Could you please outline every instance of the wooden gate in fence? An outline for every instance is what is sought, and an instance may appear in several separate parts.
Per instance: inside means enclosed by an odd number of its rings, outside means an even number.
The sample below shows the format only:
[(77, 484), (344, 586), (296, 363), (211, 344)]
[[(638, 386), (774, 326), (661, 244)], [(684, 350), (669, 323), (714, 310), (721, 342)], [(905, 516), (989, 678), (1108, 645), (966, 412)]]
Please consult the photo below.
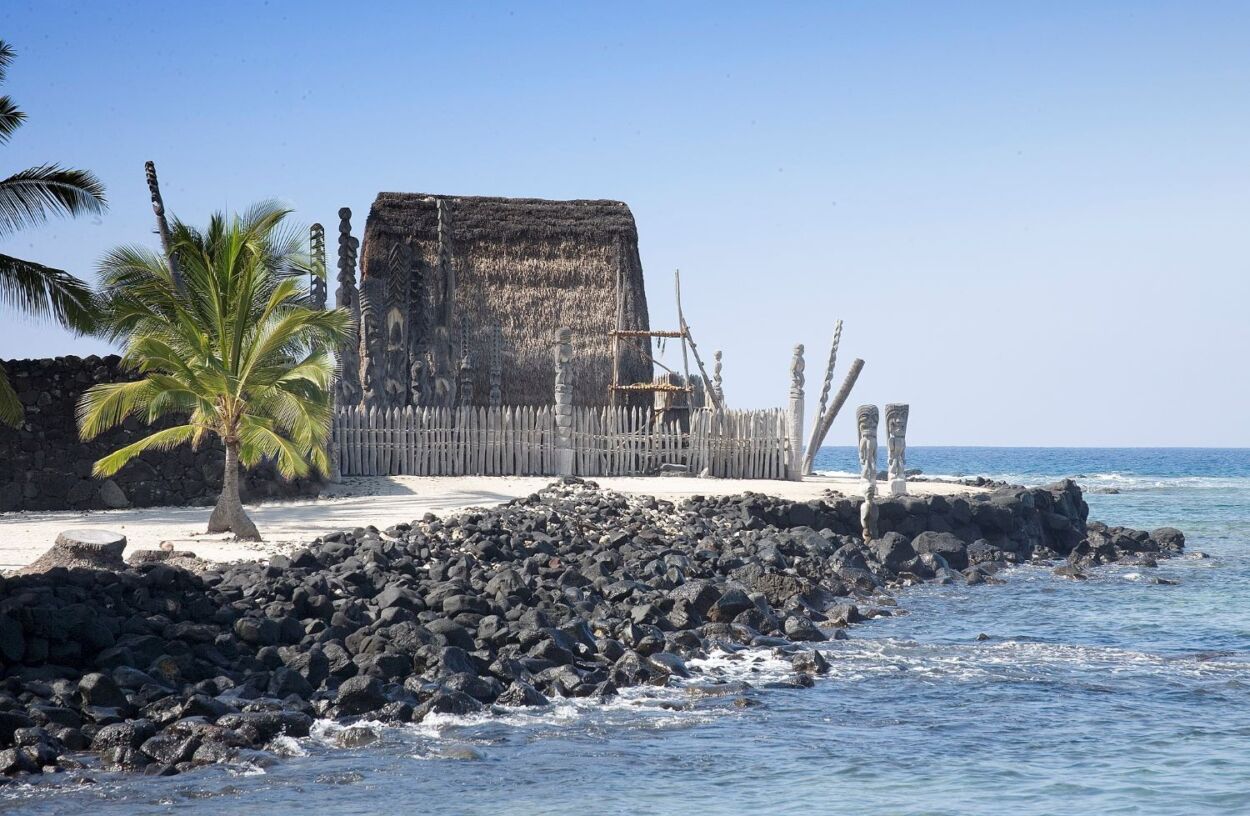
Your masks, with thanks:
[[(337, 409), (332, 430), (341, 473), (346, 476), (381, 475), (557, 475), (557, 441), (555, 417), (552, 407), (508, 407), (368, 409), (358, 407)], [(660, 423), (649, 409), (620, 407), (574, 408), (572, 436), (574, 474), (581, 476), (638, 475), (656, 473), (665, 465), (683, 466), (690, 472), (726, 478), (784, 479), (790, 449), (788, 423), (784, 410), (692, 412), (689, 431), (684, 431), (675, 423)]]

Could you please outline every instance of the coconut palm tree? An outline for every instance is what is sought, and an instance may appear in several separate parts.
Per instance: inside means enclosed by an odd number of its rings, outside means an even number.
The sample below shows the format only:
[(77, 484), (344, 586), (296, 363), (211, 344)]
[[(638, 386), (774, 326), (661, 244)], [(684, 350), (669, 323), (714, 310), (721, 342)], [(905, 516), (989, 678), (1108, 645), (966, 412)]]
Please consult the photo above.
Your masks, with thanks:
[[(0, 181), (0, 238), (45, 221), (52, 215), (78, 215), (103, 212), (106, 206), (103, 186), (90, 172), (45, 164), (18, 172)], [(68, 329), (78, 332), (92, 331), (94, 314), (92, 291), (86, 283), (65, 272), (0, 253), (0, 306), (13, 308), (38, 317), (50, 317)], [(0, 423), (15, 426), (21, 423), (23, 407), (0, 366)], [(0, 98), (0, 145), (6, 144), (25, 120), (25, 115), (7, 95)], [(4, 79), (16, 52), (0, 39), (0, 84)]]
[(93, 472), (98, 477), (110, 476), (143, 451), (168, 449), (187, 442), (197, 448), (210, 433), (225, 443), (225, 469), (221, 496), (209, 520), (208, 533), (232, 531), (241, 539), (260, 540), (259, 532), (242, 507), (239, 490), (239, 466), (251, 467), (270, 457), (285, 478), (307, 475), (313, 467), (326, 474), (332, 404), (333, 350), (352, 335), (348, 312), (311, 308), (303, 278), (311, 270), (295, 233), (283, 227), (288, 211), (268, 201), (239, 216), (214, 215), (203, 232), (176, 220), (171, 231), (170, 255), (177, 256), (180, 280), (176, 286), (167, 254), (133, 246), (115, 249), (101, 261), (101, 331), (124, 344), (122, 365), (142, 375), (136, 381), (100, 384), (86, 391), (78, 406), (79, 433), (85, 441), (135, 415), (149, 423), (176, 414), (180, 424), (159, 430), (96, 461)]

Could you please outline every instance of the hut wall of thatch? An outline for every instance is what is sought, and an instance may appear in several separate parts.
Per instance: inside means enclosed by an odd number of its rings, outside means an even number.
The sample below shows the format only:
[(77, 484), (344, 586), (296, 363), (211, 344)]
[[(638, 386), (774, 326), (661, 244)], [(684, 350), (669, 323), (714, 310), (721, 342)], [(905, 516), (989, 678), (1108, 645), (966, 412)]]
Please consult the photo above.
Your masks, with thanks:
[[(496, 326), (502, 335), (501, 400), (504, 405), (549, 405), (554, 387), (553, 352), (556, 328), (567, 325), (573, 332), (575, 378), (574, 403), (580, 405), (606, 405), (612, 377), (611, 332), (618, 324), (625, 329), (648, 329), (649, 322), (634, 218), (625, 203), (605, 200), (566, 201), (380, 193), (371, 208), (365, 227), (361, 276), (361, 357), (365, 403), (383, 407), (459, 405), (458, 391), (471, 392), (473, 404), (486, 404), (492, 391), (490, 359), (498, 351)], [(626, 383), (649, 382), (653, 371), (647, 340), (622, 341), (621, 381)], [(467, 390), (458, 385), (465, 377), (473, 386)]]

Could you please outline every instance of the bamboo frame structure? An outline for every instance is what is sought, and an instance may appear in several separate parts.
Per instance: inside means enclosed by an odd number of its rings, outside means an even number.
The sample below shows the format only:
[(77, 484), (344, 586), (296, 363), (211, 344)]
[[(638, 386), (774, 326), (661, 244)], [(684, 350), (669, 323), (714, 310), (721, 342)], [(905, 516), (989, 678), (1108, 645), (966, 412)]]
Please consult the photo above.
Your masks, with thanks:
[[(619, 328), (620, 312), (618, 308), (618, 328), (610, 332), (612, 347), (612, 381), (609, 387), (611, 405), (617, 405), (617, 393), (668, 393), (679, 392), (693, 394), (695, 390), (691, 383), (689, 356), (693, 356), (704, 385), (704, 392), (716, 410), (723, 410), (723, 404), (702, 361), (688, 325), (685, 321), (681, 298), (680, 273), (678, 269), (675, 273), (675, 291), (679, 330), (627, 330)], [(677, 386), (667, 383), (646, 383), (626, 384), (620, 383), (620, 342), (621, 338), (669, 338), (682, 340), (683, 376), (686, 386)], [(675, 373), (667, 366), (654, 360), (653, 362), (670, 373)]]

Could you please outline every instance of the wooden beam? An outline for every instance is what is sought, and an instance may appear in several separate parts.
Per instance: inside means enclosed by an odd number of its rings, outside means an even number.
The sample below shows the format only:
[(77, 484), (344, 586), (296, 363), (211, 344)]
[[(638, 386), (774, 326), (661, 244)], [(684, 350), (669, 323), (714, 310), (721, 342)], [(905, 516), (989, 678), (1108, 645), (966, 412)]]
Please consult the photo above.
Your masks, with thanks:
[(676, 274), (678, 298), (677, 299), (678, 317), (683, 339), (683, 357), (686, 350), (686, 343), (688, 342), (700, 372), (708, 398), (717, 410), (722, 410), (723, 406), (715, 390), (698, 353), (697, 346), (694, 341), (688, 325), (685, 321), (681, 306), (680, 293), (680, 279), (678, 270)]
[(852, 363), (842, 385), (825, 415), (817, 419), (817, 428), (812, 437), (814, 445), (810, 446), (805, 458), (803, 470), (805, 474), (811, 473), (816, 453), (823, 442), (833, 422), (849, 395), (864, 365), (864, 360), (856, 358)]
[(654, 337), (677, 338), (684, 336), (681, 331), (665, 330), (615, 330), (609, 333), (615, 337), (637, 338), (644, 337)]

